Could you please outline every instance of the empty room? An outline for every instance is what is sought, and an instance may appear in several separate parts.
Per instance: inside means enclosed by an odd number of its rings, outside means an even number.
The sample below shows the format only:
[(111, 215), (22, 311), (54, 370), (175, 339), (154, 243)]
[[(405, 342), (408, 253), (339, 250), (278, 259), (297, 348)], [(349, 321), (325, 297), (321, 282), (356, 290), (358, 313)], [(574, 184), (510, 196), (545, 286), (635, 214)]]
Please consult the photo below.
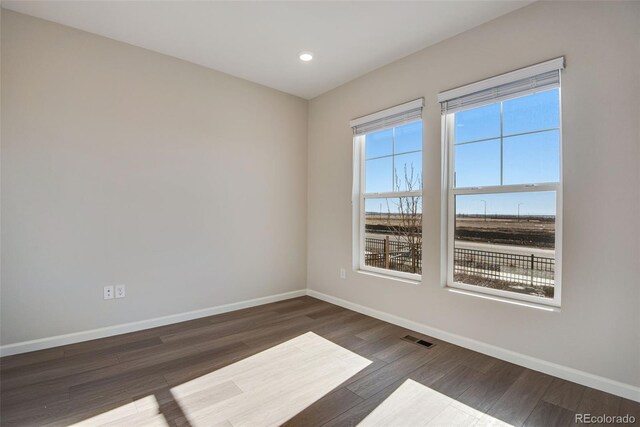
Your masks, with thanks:
[(0, 426), (302, 426), (513, 426), (640, 425), (640, 1), (199, 1), (177, 0), (115, 1), (0, 0)]

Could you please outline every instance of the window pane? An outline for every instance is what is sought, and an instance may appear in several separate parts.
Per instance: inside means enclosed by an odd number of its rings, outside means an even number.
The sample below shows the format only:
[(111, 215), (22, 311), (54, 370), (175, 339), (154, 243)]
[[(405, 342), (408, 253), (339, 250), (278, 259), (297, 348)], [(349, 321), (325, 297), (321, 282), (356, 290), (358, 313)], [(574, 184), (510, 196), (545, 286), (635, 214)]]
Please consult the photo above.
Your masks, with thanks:
[(414, 191), (422, 188), (422, 151), (413, 153), (395, 156), (395, 180), (396, 180), (394, 189), (400, 191)]
[(509, 100), (503, 103), (503, 132), (504, 136), (559, 127), (559, 90), (556, 89)]
[(393, 157), (385, 157), (371, 160), (366, 160), (365, 167), (365, 193), (388, 192), (393, 191)]
[(390, 155), (393, 155), (393, 129), (387, 129), (377, 132), (367, 134), (365, 138), (365, 158), (367, 159)]
[(454, 146), (455, 150), (454, 156), (455, 160), (455, 187), (476, 187), (483, 186), (500, 185), (500, 139), (491, 140)]
[(522, 192), (517, 193), (458, 195), (455, 200), (454, 282), (543, 297), (552, 298), (554, 293), (555, 245), (556, 192)]
[(422, 121), (419, 121), (405, 125), (395, 128), (395, 148), (394, 150), (395, 154), (405, 153), (406, 152), (422, 150)]
[(476, 108), (455, 113), (455, 144), (471, 141), (500, 137), (500, 102), (482, 107)]
[(371, 198), (365, 200), (365, 265), (397, 271), (421, 274), (422, 244), (422, 197), (414, 197), (390, 198)]
[(560, 142), (560, 135), (558, 130), (544, 132), (504, 138), (503, 142), (504, 158), (504, 185), (517, 184), (559, 182), (559, 172), (560, 156), (559, 152)]

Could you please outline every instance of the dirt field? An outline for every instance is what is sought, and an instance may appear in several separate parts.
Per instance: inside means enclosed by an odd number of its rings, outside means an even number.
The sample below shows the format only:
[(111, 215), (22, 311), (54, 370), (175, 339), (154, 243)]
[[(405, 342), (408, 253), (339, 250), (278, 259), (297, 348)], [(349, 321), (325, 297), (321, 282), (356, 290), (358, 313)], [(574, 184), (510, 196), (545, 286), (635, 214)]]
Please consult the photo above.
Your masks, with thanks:
[(519, 219), (515, 218), (502, 218), (494, 219), (488, 217), (486, 221), (482, 218), (457, 218), (455, 236), (457, 240), (471, 241), (495, 244), (502, 244), (546, 248), (551, 249), (555, 247), (555, 219), (543, 217), (523, 217)]
[(400, 215), (394, 214), (389, 215), (385, 214), (375, 214), (367, 213), (365, 220), (366, 231), (381, 234), (392, 234), (391, 230), (399, 228), (402, 224), (402, 220)]
[[(523, 217), (519, 219), (514, 217), (490, 218), (485, 219), (477, 217), (456, 217), (456, 226), (455, 239), (459, 240), (494, 244), (513, 245), (551, 249), (555, 248), (555, 219), (548, 217)], [(366, 232), (378, 234), (393, 234), (393, 228), (400, 227), (402, 223), (399, 215), (392, 215), (366, 214)]]

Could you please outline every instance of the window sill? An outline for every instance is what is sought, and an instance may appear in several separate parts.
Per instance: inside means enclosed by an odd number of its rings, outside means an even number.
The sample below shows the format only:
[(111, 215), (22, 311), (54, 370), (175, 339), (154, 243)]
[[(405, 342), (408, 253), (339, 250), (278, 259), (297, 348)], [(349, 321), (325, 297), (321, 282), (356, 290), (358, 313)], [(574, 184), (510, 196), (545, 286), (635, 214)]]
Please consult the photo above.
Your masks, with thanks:
[(359, 269), (356, 270), (356, 272), (360, 274), (380, 278), (387, 279), (412, 285), (420, 285), (422, 282), (421, 278), (419, 279), (411, 279), (403, 277), (397, 276), (391, 273), (381, 273), (374, 271)]
[(479, 298), (511, 304), (544, 311), (551, 312), (561, 312), (560, 307), (548, 305), (525, 301), (507, 298), (506, 297), (491, 295), (455, 288), (446, 285), (444, 289), (445, 289), (453, 293)]

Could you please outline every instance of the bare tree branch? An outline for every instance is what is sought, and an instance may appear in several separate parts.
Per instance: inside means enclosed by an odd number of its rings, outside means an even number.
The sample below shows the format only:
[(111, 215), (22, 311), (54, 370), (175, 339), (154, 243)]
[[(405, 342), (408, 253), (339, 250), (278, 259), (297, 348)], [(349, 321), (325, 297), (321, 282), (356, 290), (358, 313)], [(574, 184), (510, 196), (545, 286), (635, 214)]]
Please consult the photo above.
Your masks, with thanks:
[[(422, 196), (408, 196), (406, 197), (399, 197), (395, 203), (395, 209), (393, 213), (387, 198), (387, 226), (398, 243), (398, 246), (402, 247), (402, 252), (398, 258), (403, 265), (403, 271), (407, 270), (413, 273), (421, 273), (422, 225)], [(395, 191), (414, 191), (421, 190), (423, 185), (421, 173), (416, 173), (412, 163), (409, 169), (405, 163), (403, 181), (401, 181), (398, 175), (398, 171), (394, 169), (394, 185)]]

